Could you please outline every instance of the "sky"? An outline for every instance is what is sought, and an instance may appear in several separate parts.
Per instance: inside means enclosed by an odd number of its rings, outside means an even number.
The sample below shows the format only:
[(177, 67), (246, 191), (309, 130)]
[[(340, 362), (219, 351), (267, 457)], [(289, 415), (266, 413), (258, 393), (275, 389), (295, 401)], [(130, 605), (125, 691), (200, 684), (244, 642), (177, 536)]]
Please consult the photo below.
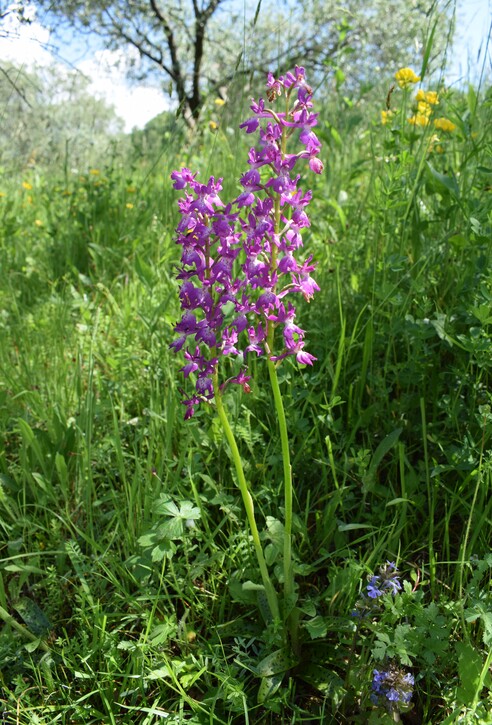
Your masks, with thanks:
[[(54, 61), (67, 68), (71, 67), (77, 69), (90, 79), (89, 91), (113, 105), (118, 115), (124, 119), (126, 132), (135, 127), (142, 128), (152, 118), (171, 106), (169, 96), (157, 85), (152, 86), (149, 82), (131, 86), (125, 78), (129, 63), (133, 62), (138, 65), (139, 60), (137, 52), (132, 56), (130, 52), (112, 51), (101, 48), (100, 42), (93, 37), (84, 38), (66, 33), (62, 42), (52, 40), (49, 32), (42, 24), (42, 17), (34, 18), (30, 25), (19, 25), (11, 14), (0, 25), (0, 60), (10, 60), (28, 69), (35, 64), (48, 65)], [(457, 25), (456, 42), (451, 54), (446, 76), (447, 84), (453, 84), (462, 79), (474, 79), (482, 66), (488, 38), (491, 32), (492, 14), (492, 0), (457, 0)], [(492, 41), (488, 41), (488, 67), (491, 68)]]

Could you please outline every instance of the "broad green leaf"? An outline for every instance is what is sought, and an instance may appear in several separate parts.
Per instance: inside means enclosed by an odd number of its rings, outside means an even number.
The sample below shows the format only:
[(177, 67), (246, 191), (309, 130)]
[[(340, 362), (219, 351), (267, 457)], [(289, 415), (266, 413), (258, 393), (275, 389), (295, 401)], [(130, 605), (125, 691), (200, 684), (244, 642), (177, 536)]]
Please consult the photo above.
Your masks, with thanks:
[(463, 705), (471, 705), (475, 698), (480, 681), (480, 678), (483, 666), (482, 658), (478, 652), (471, 644), (464, 642), (456, 642), (456, 650), (458, 657), (458, 671), (460, 679), (460, 685), (458, 689), (458, 695)]
[(326, 637), (327, 631), (327, 626), (326, 622), (324, 618), (320, 616), (317, 616), (312, 619), (308, 620), (303, 623), (303, 626), (307, 631), (312, 639), (321, 639)]
[(39, 646), (41, 643), (41, 639), (37, 639), (24, 645), (24, 648), (30, 653), (34, 652)]
[(23, 597), (15, 603), (14, 608), (21, 617), (28, 628), (32, 633), (38, 636), (41, 636), (45, 634), (50, 630), (52, 625), (43, 611), (33, 600), (26, 597)]
[(264, 587), (262, 584), (258, 584), (249, 580), (246, 580), (248, 581), (243, 582), (242, 587), (243, 591), (264, 591)]
[(262, 677), (258, 691), (257, 699), (259, 704), (263, 704), (272, 696), (276, 693), (281, 685), (284, 676), (283, 672), (266, 677)]
[(294, 658), (286, 653), (285, 649), (280, 649), (265, 657), (256, 667), (255, 670), (258, 675), (262, 677), (269, 677), (276, 674), (285, 672), (293, 667), (296, 662)]
[(161, 541), (152, 551), (151, 557), (153, 562), (159, 562), (166, 558), (171, 559), (176, 551), (176, 546), (170, 541)]
[(456, 199), (460, 199), (460, 192), (459, 187), (454, 177), (447, 176), (439, 172), (428, 162), (426, 162), (427, 167), (430, 174), (432, 178), (437, 184), (441, 191), (446, 191), (452, 194)]

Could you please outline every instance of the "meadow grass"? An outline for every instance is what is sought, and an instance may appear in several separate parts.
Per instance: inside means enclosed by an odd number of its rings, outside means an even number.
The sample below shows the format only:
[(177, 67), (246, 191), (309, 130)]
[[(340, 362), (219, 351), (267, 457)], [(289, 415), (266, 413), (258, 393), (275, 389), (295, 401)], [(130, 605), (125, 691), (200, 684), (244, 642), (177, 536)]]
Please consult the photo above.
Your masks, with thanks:
[[(302, 618), (300, 654), (280, 678), (270, 658), (278, 634), (258, 615), (255, 559), (220, 426), (209, 410), (184, 423), (178, 387), (180, 362), (168, 349), (179, 314), (174, 266), (180, 257), (172, 238), (178, 212), (168, 173), (180, 163), (224, 177), (232, 190), (242, 170), (243, 146), (224, 131), (204, 132), (186, 151), (168, 146), (158, 163), (131, 171), (111, 165), (64, 178), (36, 170), (2, 182), (0, 360), (0, 613), (3, 623), (0, 645), (2, 723), (210, 723), (393, 722), (393, 717), (370, 701), (372, 672), (391, 661), (415, 676), (413, 704), (399, 716), (404, 723), (490, 723), (492, 616), (491, 380), (492, 318), (490, 151), (491, 91), (441, 97), (457, 129), (434, 140), (431, 130), (408, 127), (404, 93), (394, 103), (403, 113), (389, 124), (349, 108), (337, 127), (329, 107), (320, 113), (327, 173), (314, 184), (312, 224), (304, 243), (318, 263), (319, 298), (301, 311), (316, 365), (300, 372), (287, 361), (279, 370), (290, 435), (295, 492), (294, 563)], [(282, 462), (275, 434), (277, 423), (262, 364), (253, 361), (253, 394), (226, 399), (256, 501), (267, 562), (277, 581), (281, 579)], [(398, 596), (385, 598), (371, 616), (354, 616), (371, 576), (388, 560), (396, 562), (404, 585)], [(271, 696), (261, 695), (267, 681)]]

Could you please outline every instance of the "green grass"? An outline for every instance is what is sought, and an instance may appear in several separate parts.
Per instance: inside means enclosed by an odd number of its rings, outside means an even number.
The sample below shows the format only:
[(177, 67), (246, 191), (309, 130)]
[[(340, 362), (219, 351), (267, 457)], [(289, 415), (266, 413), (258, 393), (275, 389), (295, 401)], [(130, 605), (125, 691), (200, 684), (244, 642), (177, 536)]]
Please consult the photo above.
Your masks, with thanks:
[[(179, 261), (172, 234), (177, 220), (176, 199), (167, 177), (176, 162), (224, 176), (232, 190), (245, 160), (222, 135), (206, 134), (186, 154), (170, 147), (151, 171), (110, 168), (64, 180), (33, 171), (29, 178), (4, 180), (1, 191), (0, 438), (0, 616), (0, 708), (4, 723), (171, 723), (389, 722), (389, 716), (370, 702), (371, 671), (390, 659), (416, 676), (412, 709), (400, 716), (405, 723), (490, 723), (492, 519), (491, 396), (492, 312), (490, 154), (490, 92), (477, 95), (443, 94), (442, 109), (458, 128), (446, 137), (443, 153), (428, 153), (429, 129), (409, 130), (404, 118), (382, 128), (378, 117), (348, 109), (335, 135), (327, 120), (321, 127), (327, 174), (315, 183), (311, 228), (305, 242), (317, 261), (321, 293), (300, 315), (318, 364), (301, 372), (287, 361), (279, 370), (291, 441), (295, 491), (294, 554), (302, 619), (300, 656), (271, 698), (257, 697), (279, 634), (260, 619), (255, 588), (243, 582), (258, 582), (253, 550), (219, 423), (208, 410), (185, 423), (179, 394), (181, 362), (168, 349), (179, 312), (173, 265)], [(226, 398), (254, 494), (268, 562), (276, 582), (281, 575), (280, 544), (282, 464), (265, 368), (254, 362), (253, 395)], [(377, 615), (358, 622), (352, 613), (371, 575), (387, 560), (396, 560), (406, 587), (398, 597), (386, 599)]]

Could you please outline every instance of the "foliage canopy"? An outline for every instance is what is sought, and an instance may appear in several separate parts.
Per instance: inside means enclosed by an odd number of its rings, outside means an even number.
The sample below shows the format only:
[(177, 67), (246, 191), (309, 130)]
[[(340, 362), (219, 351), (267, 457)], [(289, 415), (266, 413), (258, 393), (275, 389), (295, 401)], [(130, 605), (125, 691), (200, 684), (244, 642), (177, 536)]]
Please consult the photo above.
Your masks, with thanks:
[(178, 102), (189, 125), (193, 126), (198, 118), (207, 93), (224, 93), (232, 79), (240, 74), (246, 78), (255, 71), (275, 70), (300, 64), (321, 77), (343, 59), (344, 74), (352, 84), (372, 82), (383, 68), (396, 62), (401, 65), (421, 62), (422, 53), (431, 32), (430, 16), (435, 29), (432, 41), (433, 53), (438, 56), (444, 47), (449, 28), (453, 5), (449, 0), (431, 4), (409, 3), (405, 0), (393, 0), (388, 18), (388, 4), (383, 0), (373, 0), (369, 6), (361, 0), (346, 0), (342, 10), (337, 0), (284, 0), (280, 2), (236, 3), (231, 0), (171, 0), (72, 0), (55, 4), (48, 0), (36, 0), (37, 7), (44, 10), (56, 33), (65, 23), (83, 33), (97, 33), (112, 49), (132, 47), (137, 50), (141, 62), (134, 64), (133, 73), (140, 77), (157, 72)]

